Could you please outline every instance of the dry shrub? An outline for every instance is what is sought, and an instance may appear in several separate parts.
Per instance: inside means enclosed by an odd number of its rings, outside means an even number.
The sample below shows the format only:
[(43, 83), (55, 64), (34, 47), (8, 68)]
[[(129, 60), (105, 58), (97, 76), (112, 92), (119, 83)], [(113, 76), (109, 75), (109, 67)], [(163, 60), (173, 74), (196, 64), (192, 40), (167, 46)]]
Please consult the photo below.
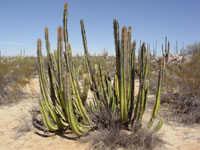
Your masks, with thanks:
[(32, 129), (32, 124), (30, 119), (24, 116), (19, 120), (20, 123), (18, 128), (16, 132), (16, 135), (13, 137), (16, 139), (20, 138), (22, 136), (27, 132), (31, 131)]
[(200, 57), (193, 57), (190, 62), (189, 62), (182, 64), (175, 64), (167, 66), (167, 74), (164, 79), (164, 85), (166, 88), (166, 92), (165, 97), (169, 103), (170, 102), (171, 102), (174, 114), (179, 114), (182, 118), (183, 123), (184, 122), (191, 123), (200, 123), (200, 71)]
[(32, 123), (33, 127), (41, 131), (45, 131), (45, 129), (46, 131), (45, 126), (43, 122), (40, 110), (38, 107), (33, 108), (30, 112), (30, 113), (32, 117)]
[(118, 128), (110, 128), (110, 130), (106, 129), (104, 129), (98, 130), (92, 133), (88, 136), (83, 138), (82, 141), (82, 142), (86, 143), (85, 142), (91, 141), (91, 143), (89, 149), (92, 150), (133, 150), (131, 149), (138, 150), (150, 150), (156, 147), (161, 147), (162, 143), (163, 143), (156, 135), (156, 134), (147, 130), (141, 130), (137, 133), (134, 133), (130, 131), (125, 130), (121, 130)]
[(32, 57), (0, 57), (0, 90), (1, 88), (0, 95), (0, 105), (2, 104), (6, 104), (16, 102), (23, 94), (22, 89), (25, 85), (29, 83), (31, 77), (36, 75), (37, 71), (37, 67), (36, 58)]
[[(101, 64), (101, 69), (111, 76), (112, 77), (114, 77), (115, 73), (115, 57), (113, 56), (109, 56), (105, 51), (103, 54), (99, 55), (90, 55), (90, 61), (93, 69), (96, 63), (97, 64)], [(75, 66), (75, 67), (80, 79), (82, 79), (82, 76), (88, 72), (87, 65), (85, 65), (86, 61), (84, 57), (85, 56), (76, 55), (74, 56), (73, 57), (73, 63)]]
[(93, 124), (92, 125), (94, 129), (106, 129), (110, 130), (112, 127), (112, 129), (115, 128), (119, 128), (119, 127), (123, 128), (124, 127), (120, 125), (120, 114), (118, 108), (117, 110), (115, 114), (114, 116), (109, 108), (106, 107), (106, 110), (104, 107), (100, 106), (101, 111), (97, 110), (93, 112), (90, 111), (88, 106), (86, 104), (86, 109), (88, 109), (88, 112)]
[(155, 132), (151, 132), (145, 129), (142, 129), (137, 132), (132, 131), (128, 129), (127, 125), (122, 125), (120, 119), (120, 114), (118, 109), (115, 115), (111, 115), (111, 110), (107, 109), (103, 108), (105, 109), (101, 109), (101, 111), (97, 111), (90, 114), (90, 116), (94, 124), (94, 127), (95, 131), (91, 132), (90, 132), (89, 136), (84, 137), (81, 141), (82, 142), (90, 142), (90, 148), (88, 149), (95, 150), (121, 150), (126, 149), (130, 150), (135, 149), (141, 150), (148, 149), (148, 150), (152, 149), (157, 146), (161, 146), (162, 145), (162, 141), (158, 138)]

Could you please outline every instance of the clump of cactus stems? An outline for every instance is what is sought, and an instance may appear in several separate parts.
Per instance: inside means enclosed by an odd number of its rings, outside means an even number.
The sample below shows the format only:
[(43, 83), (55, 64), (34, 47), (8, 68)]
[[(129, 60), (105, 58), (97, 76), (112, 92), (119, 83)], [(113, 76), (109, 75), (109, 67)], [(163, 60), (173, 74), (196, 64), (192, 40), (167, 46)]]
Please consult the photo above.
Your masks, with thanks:
[[(83, 119), (82, 120), (90, 122), (90, 120), (83, 104), (84, 99), (81, 99), (82, 95), (86, 93), (81, 93), (78, 87), (78, 83), (76, 79), (75, 72), (72, 61), (71, 50), (70, 44), (68, 43), (67, 22), (67, 11), (69, 5), (65, 4), (63, 25), (64, 23), (64, 31), (61, 26), (58, 29), (58, 35), (57, 50), (52, 54), (50, 51), (50, 45), (48, 32), (48, 28), (45, 28), (45, 37), (47, 53), (48, 61), (48, 73), (45, 72), (44, 66), (42, 61), (41, 44), (40, 38), (37, 43), (38, 47), (38, 54), (39, 74), (40, 84), (42, 96), (40, 100), (40, 108), (44, 123), (48, 130), (52, 131), (63, 130), (68, 129), (66, 128), (71, 128), (74, 133), (80, 134), (89, 130), (91, 128), (88, 126), (86, 126), (79, 122), (79, 118)], [(63, 34), (64, 36), (64, 47), (63, 44)], [(63, 47), (65, 48), (65, 52), (63, 52)], [(88, 96), (84, 96), (86, 98)]]
[[(58, 27), (57, 50), (52, 53), (50, 49), (49, 35), (47, 26), (45, 29), (45, 37), (48, 63), (47, 70), (44, 67), (42, 52), (42, 43), (39, 38), (37, 42), (38, 64), (40, 86), (41, 90), (41, 97), (39, 101), (40, 105), (40, 109), (44, 124), (49, 131), (64, 131), (70, 128), (75, 134), (79, 135), (90, 130), (93, 126), (93, 121), (89, 114), (98, 111), (106, 110), (110, 118), (118, 114), (119, 114), (119, 121), (122, 126), (129, 128), (134, 132), (139, 131), (142, 127), (142, 118), (146, 108), (149, 84), (147, 78), (149, 70), (149, 65), (148, 56), (145, 44), (144, 42), (141, 46), (139, 65), (140, 63), (139, 83), (140, 83), (138, 95), (135, 98), (135, 57), (136, 41), (131, 42), (131, 35), (132, 31), (131, 27), (123, 27), (121, 31), (121, 38), (120, 40), (119, 25), (116, 19), (114, 22), (114, 32), (116, 56), (116, 72), (113, 80), (101, 67), (101, 61), (99, 64), (95, 64), (95, 68), (92, 68), (89, 55), (83, 19), (80, 22), (85, 56), (89, 79), (87, 79), (87, 84), (83, 88), (83, 92), (81, 92), (79, 82), (77, 78), (77, 72), (74, 66), (72, 58), (71, 47), (68, 39), (67, 22), (67, 17), (68, 5), (65, 3), (64, 12), (63, 27)], [(155, 102), (151, 117), (148, 123), (148, 129), (152, 130), (153, 123), (157, 115), (160, 105), (160, 99), (162, 84), (163, 66), (161, 62), (160, 68)], [(93, 101), (87, 102), (88, 84), (89, 84), (94, 97)], [(161, 128), (163, 122), (162, 118), (158, 125), (154, 130), (157, 131)], [(86, 110), (86, 104), (90, 108)]]
[(164, 47), (162, 43), (162, 54), (164, 58), (165, 56), (165, 61), (168, 62), (170, 53), (170, 43), (167, 39), (167, 35), (165, 38), (165, 49), (164, 51)]

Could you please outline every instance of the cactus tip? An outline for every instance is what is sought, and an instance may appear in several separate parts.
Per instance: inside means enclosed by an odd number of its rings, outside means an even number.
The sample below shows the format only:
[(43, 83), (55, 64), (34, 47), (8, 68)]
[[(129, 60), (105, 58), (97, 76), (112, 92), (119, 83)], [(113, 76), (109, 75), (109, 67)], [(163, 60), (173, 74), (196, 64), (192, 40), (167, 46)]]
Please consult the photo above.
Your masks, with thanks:
[(64, 9), (68, 9), (68, 3), (65, 3), (64, 5)]
[(134, 46), (136, 46), (136, 40), (134, 40), (133, 43)]
[(62, 41), (63, 39), (63, 30), (61, 26), (59, 27), (58, 28), (58, 41)]
[(141, 48), (144, 53), (146, 53), (146, 49), (145, 42), (143, 42), (142, 47), (143, 48)]
[(39, 40), (38, 38), (37, 43), (38, 50), (42, 50), (41, 49), (42, 42), (40, 38)]
[(49, 30), (48, 32), (48, 27), (45, 27), (45, 39), (48, 39), (48, 34)]
[(122, 37), (121, 36), (122, 41), (127, 39), (127, 28), (124, 26), (121, 31), (121, 35)]
[(116, 18), (115, 20), (114, 18), (113, 23), (118, 26), (118, 22)]
[(129, 32), (132, 31), (132, 27), (130, 25), (128, 28)]
[(40, 45), (41, 45), (41, 41), (40, 37), (37, 41), (37, 44)]

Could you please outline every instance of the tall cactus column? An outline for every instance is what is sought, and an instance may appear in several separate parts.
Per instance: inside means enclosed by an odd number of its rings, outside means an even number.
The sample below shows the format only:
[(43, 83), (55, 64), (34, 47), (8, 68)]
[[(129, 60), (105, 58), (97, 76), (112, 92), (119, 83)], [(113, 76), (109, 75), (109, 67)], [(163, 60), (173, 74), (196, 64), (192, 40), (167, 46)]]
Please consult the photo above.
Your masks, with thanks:
[(165, 62), (168, 62), (170, 54), (170, 43), (167, 39), (167, 35), (165, 38), (165, 52), (163, 49), (163, 44), (162, 47), (162, 51), (163, 55), (165, 58)]
[(126, 80), (126, 56), (128, 40), (127, 29), (126, 27), (123, 27), (121, 33), (122, 31), (121, 36), (121, 51), (120, 49), (121, 55), (120, 53), (121, 57), (121, 61), (120, 68), (121, 77), (119, 81), (120, 83), (120, 112), (122, 122), (125, 123), (127, 119), (127, 93), (126, 88), (127, 90), (126, 83), (127, 83)]
[[(120, 122), (122, 127), (127, 128), (131, 125), (133, 132), (137, 132), (142, 126), (142, 118), (146, 108), (147, 97), (149, 85), (147, 78), (149, 67), (149, 62), (146, 47), (144, 43), (140, 45), (139, 60), (139, 69), (140, 67), (139, 75), (140, 85), (138, 94), (136, 98), (134, 97), (135, 93), (135, 63), (136, 65), (135, 55), (136, 41), (131, 42), (131, 36), (132, 30), (130, 26), (127, 31), (127, 27), (123, 27), (121, 31), (121, 37), (120, 39), (119, 26), (117, 20), (114, 20), (114, 32), (116, 56), (116, 69), (114, 81), (113, 83), (110, 76), (101, 68), (101, 62), (92, 66), (89, 55), (83, 20), (81, 20), (81, 29), (86, 61), (89, 77), (89, 83), (95, 96), (93, 102), (90, 102), (88, 106), (92, 112), (89, 113), (106, 111), (109, 118), (107, 122), (116, 123), (111, 119), (115, 117), (120, 119), (116, 122)], [(87, 98), (88, 85), (84, 87), (84, 92), (81, 92), (77, 77), (77, 73), (74, 66), (72, 57), (67, 28), (67, 20), (68, 4), (65, 4), (64, 11), (63, 27), (58, 27), (57, 48), (58, 49), (51, 53), (49, 39), (48, 28), (45, 28), (45, 36), (47, 55), (47, 70), (44, 66), (41, 45), (42, 43), (40, 39), (37, 42), (38, 63), (38, 67), (40, 86), (41, 90), (40, 107), (43, 120), (46, 127), (49, 131), (64, 131), (67, 129), (71, 129), (75, 134), (79, 135), (90, 130), (90, 126), (93, 120), (88, 115), (84, 105)], [(160, 99), (162, 83), (163, 65), (161, 65), (159, 75), (156, 97), (152, 115), (148, 125), (149, 130), (151, 130), (154, 121), (157, 115), (160, 105)], [(156, 129), (157, 132), (161, 127), (164, 121), (161, 119)]]
[(63, 21), (64, 31), (63, 31), (65, 47), (65, 59), (67, 70), (70, 74), (70, 78), (72, 85), (72, 90), (74, 95), (76, 95), (75, 99), (76, 105), (77, 106), (80, 113), (84, 120), (89, 121), (91, 121), (90, 120), (89, 116), (88, 116), (85, 108), (81, 99), (81, 94), (78, 87), (79, 87), (78, 82), (77, 80), (76, 82), (76, 77), (72, 60), (71, 51), (71, 47), (68, 41), (69, 40), (68, 38), (67, 21), (68, 8), (68, 4), (66, 2), (64, 6)]
[[(160, 67), (158, 79), (158, 83), (156, 92), (156, 96), (154, 106), (152, 113), (151, 119), (149, 120), (148, 124), (148, 128), (151, 129), (155, 119), (158, 113), (160, 105), (160, 99), (162, 87), (163, 70), (165, 64), (165, 60), (166, 59), (162, 58), (159, 63)], [(157, 127), (158, 128), (154, 130), (159, 130), (163, 124), (164, 120), (162, 119), (161, 119)]]
[[(87, 114), (86, 110), (83, 105), (78, 88), (78, 83), (76, 80), (76, 75), (73, 67), (73, 63), (71, 57), (71, 53), (70, 45), (68, 42), (67, 27), (66, 22), (67, 24), (67, 4), (65, 4), (64, 15), (64, 32), (61, 26), (58, 28), (57, 43), (57, 50), (52, 54), (50, 50), (50, 44), (49, 40), (48, 27), (45, 28), (45, 36), (47, 55), (47, 72), (44, 66), (43, 61), (41, 45), (42, 43), (40, 39), (37, 42), (38, 64), (39, 76), (41, 92), (42, 97), (40, 99), (40, 108), (42, 116), (44, 123), (48, 130), (52, 131), (65, 130), (70, 127), (74, 133), (79, 135), (83, 132), (89, 131), (90, 127), (82, 124), (82, 119), (89, 124), (90, 120)], [(64, 60), (63, 53), (63, 39), (65, 42), (65, 58)], [(64, 62), (67, 64), (64, 66)]]

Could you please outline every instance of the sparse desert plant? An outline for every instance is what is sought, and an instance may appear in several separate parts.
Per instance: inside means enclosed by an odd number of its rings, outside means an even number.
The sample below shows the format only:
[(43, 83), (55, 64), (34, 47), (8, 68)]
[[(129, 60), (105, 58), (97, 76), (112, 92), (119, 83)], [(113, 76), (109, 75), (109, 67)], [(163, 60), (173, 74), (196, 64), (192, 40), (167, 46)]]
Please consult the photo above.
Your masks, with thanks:
[(156, 134), (147, 130), (142, 129), (140, 132), (134, 133), (128, 132), (125, 130), (121, 130), (118, 128), (113, 128), (110, 130), (106, 129), (102, 129), (100, 130), (95, 132), (95, 134), (90, 134), (90, 136), (85, 137), (81, 139), (81, 142), (85, 142), (83, 143), (90, 141), (91, 143), (89, 150), (133, 150), (144, 150), (148, 149), (149, 150), (153, 149), (162, 145), (163, 143), (156, 135)]
[[(90, 55), (89, 58), (90, 56), (90, 61), (93, 69), (95, 68), (95, 64), (99, 64), (100, 62), (102, 69), (102, 70), (106, 71), (110, 76), (114, 77), (115, 69), (115, 58), (114, 56), (110, 56), (106, 53), (105, 52), (99, 55)], [(77, 54), (78, 55), (72, 56), (72, 58), (74, 66), (76, 69), (77, 74), (79, 79), (81, 80), (88, 72), (87, 67), (85, 64), (86, 64), (85, 55), (81, 56)]]
[(29, 83), (31, 77), (35, 75), (36, 75), (37, 69), (37, 65), (36, 58), (32, 57), (3, 57), (3, 55), (0, 59), (0, 90), (1, 88), (0, 95), (0, 104), (5, 104), (9, 103), (16, 102), (19, 97), (22, 93), (22, 87), (23, 87), (28, 83)]
[(187, 46), (186, 50), (183, 50), (187, 52), (185, 53), (188, 55), (190, 55), (194, 58), (199, 56), (200, 54), (200, 43), (198, 42), (194, 42), (196, 43)]
[(162, 46), (162, 54), (164, 58), (165, 56), (166, 63), (169, 59), (170, 53), (170, 43), (167, 39), (167, 35), (165, 38), (165, 51), (163, 45)]
[(19, 120), (20, 123), (18, 128), (16, 132), (16, 134), (14, 138), (16, 139), (24, 135), (25, 132), (27, 132), (31, 131), (32, 127), (32, 123), (31, 120), (30, 120), (27, 118), (23, 116), (23, 118)]
[[(200, 103), (200, 87), (199, 89), (200, 82), (200, 78), (199, 53), (198, 54), (196, 50), (191, 57), (192, 58), (190, 61), (183, 63), (174, 64), (168, 65), (166, 67), (167, 74), (164, 78), (164, 84), (166, 88), (167, 93), (165, 94), (165, 98), (169, 100), (166, 101), (171, 102), (175, 114), (179, 114), (182, 118), (182, 121), (190, 123), (200, 123), (200, 117), (199, 113)], [(189, 51), (190, 53), (191, 55), (191, 51)]]
[[(72, 53), (70, 44), (68, 40), (67, 19), (68, 4), (65, 4), (64, 11), (63, 27), (58, 27), (58, 41), (57, 50), (51, 53), (50, 48), (49, 36), (47, 26), (45, 29), (45, 36), (47, 55), (47, 70), (45, 70), (42, 53), (42, 40), (38, 38), (37, 46), (39, 78), (41, 91), (41, 97), (39, 101), (40, 105), (40, 109), (44, 124), (48, 130), (54, 132), (61, 131), (63, 132), (67, 129), (71, 129), (73, 133), (79, 135), (92, 129), (98, 128), (98, 122), (96, 122), (99, 118), (103, 125), (103, 127), (108, 129), (117, 125), (120, 129), (130, 130), (134, 133), (139, 133), (143, 127), (142, 118), (146, 108), (148, 89), (149, 85), (147, 79), (149, 68), (148, 56), (145, 43), (142, 43), (139, 64), (139, 77), (140, 83), (138, 95), (136, 98), (134, 97), (135, 71), (135, 54), (136, 40), (131, 44), (131, 27), (127, 28), (123, 26), (120, 39), (119, 26), (117, 20), (114, 20), (114, 32), (116, 55), (116, 72), (113, 79), (110, 77), (106, 70), (102, 70), (102, 61), (97, 62), (93, 68), (90, 60), (91, 58), (88, 51), (86, 36), (83, 20), (80, 21), (85, 57), (86, 65), (88, 72), (88, 84), (85, 84), (81, 92), (74, 61), (72, 58)], [(161, 119), (157, 126), (152, 129), (153, 124), (158, 112), (160, 105), (160, 98), (162, 85), (163, 67), (164, 60), (161, 60), (155, 102), (151, 117), (146, 128), (150, 131), (157, 131), (162, 127), (163, 119)], [(89, 85), (94, 97), (93, 101), (86, 102), (88, 90), (88, 85)], [(101, 115), (105, 112), (105, 116)]]

